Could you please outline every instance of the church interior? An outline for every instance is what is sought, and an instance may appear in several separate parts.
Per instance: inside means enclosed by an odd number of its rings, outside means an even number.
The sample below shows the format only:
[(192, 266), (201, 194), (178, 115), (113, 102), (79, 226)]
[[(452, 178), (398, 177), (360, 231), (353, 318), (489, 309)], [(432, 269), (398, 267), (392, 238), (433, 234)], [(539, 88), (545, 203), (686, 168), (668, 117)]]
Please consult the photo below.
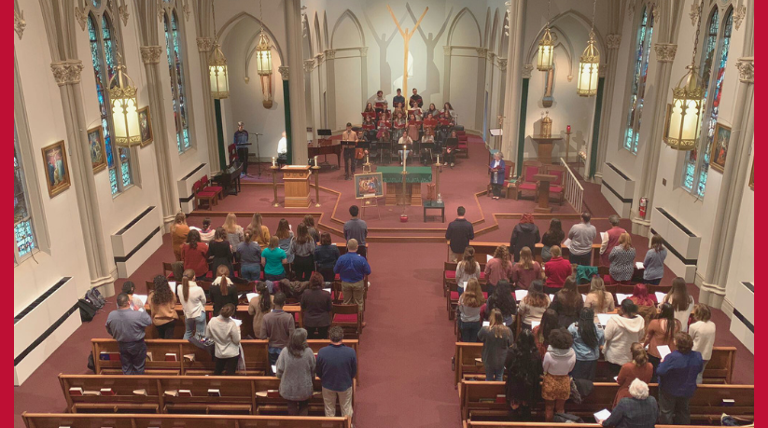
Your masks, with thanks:
[[(609, 426), (643, 383), (647, 400), (658, 400), (659, 419), (649, 425), (722, 425), (725, 413), (737, 425), (754, 423), (754, 0), (14, 0), (14, 427), (560, 427), (564, 413), (590, 426)], [(291, 371), (281, 369), (293, 357), (293, 338), (304, 331), (304, 349), (338, 348), (333, 331), (342, 331), (356, 362), (349, 403), (329, 406), (326, 381), (330, 375), (310, 373), (311, 398), (294, 401), (284, 393)], [(619, 404), (618, 396), (624, 377), (617, 371), (636, 357), (631, 339), (621, 351), (627, 359), (617, 362), (607, 350), (617, 343), (607, 338), (645, 299), (653, 300), (638, 340), (640, 351), (653, 364), (653, 381), (637, 377)], [(220, 377), (219, 341), (213, 346), (186, 307), (188, 281), (205, 289), (200, 320), (211, 329), (220, 320), (237, 321), (236, 373)], [(666, 355), (659, 355), (653, 326), (661, 326), (659, 348), (688, 359), (699, 354), (701, 381), (693, 383), (684, 411), (668, 409), (671, 380), (660, 367), (671, 367)], [(152, 322), (135, 332), (142, 347), (139, 375), (126, 372), (127, 343), (110, 326), (126, 297), (140, 301), (135, 309)], [(512, 398), (521, 373), (514, 368), (528, 337), (544, 359), (542, 392), (532, 392), (530, 402)], [(555, 375), (547, 361), (564, 331), (576, 356), (576, 368)], [(312, 326), (315, 320), (305, 305), (315, 277), (329, 296), (328, 323)], [(497, 313), (510, 337), (500, 351), (503, 371), (496, 381), (490, 357), (492, 340), (480, 340), (485, 331), (498, 332)], [(264, 335), (267, 317), (277, 312), (291, 314), (290, 345), (277, 346), (272, 333)], [(563, 302), (570, 286), (583, 297), (574, 319), (563, 325)], [(237, 287), (231, 319), (217, 302), (229, 283)], [(607, 335), (592, 359), (582, 360), (578, 343)], [(158, 288), (171, 289), (170, 322), (160, 316)], [(549, 383), (564, 379), (571, 394), (563, 410)], [(344, 276), (343, 260), (370, 266), (355, 282)], [(337, 260), (328, 275), (316, 251), (333, 246)], [(192, 267), (191, 250), (204, 245), (201, 270)], [(528, 297), (540, 295), (549, 305), (535, 315)], [(696, 323), (711, 327), (709, 339), (699, 339)], [(588, 377), (575, 376), (584, 361), (594, 365)], [(572, 267), (556, 280), (556, 259)], [(611, 301), (587, 305), (595, 292)], [(255, 303), (266, 293), (267, 316)], [(229, 260), (213, 254), (222, 242)], [(546, 324), (552, 310), (560, 326)], [(267, 256), (282, 252), (274, 265)]]

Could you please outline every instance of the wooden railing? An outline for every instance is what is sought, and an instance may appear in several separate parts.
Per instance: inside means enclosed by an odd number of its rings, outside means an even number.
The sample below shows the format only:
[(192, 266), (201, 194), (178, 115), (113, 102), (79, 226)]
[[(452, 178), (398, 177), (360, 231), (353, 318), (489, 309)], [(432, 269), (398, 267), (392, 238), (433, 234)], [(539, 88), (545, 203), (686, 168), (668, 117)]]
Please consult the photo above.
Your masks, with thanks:
[(583, 196), (584, 190), (578, 179), (563, 158), (560, 158), (560, 163), (567, 170), (567, 174), (565, 175), (563, 184), (564, 188), (565, 198), (578, 213), (582, 212)]

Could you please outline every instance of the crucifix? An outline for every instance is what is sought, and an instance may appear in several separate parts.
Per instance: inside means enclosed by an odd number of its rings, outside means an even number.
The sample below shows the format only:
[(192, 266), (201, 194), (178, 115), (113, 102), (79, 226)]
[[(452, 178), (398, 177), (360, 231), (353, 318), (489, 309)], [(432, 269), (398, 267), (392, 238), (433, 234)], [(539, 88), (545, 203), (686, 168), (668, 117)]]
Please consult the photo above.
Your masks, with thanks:
[(388, 4), (387, 7), (404, 41), (404, 62), (403, 87), (403, 92), (407, 95), (408, 87), (407, 83), (408, 71), (408, 62), (409, 44), (410, 38), (414, 35), (422, 20), (428, 11), (428, 6), (420, 17), (411, 31), (407, 28), (403, 29), (400, 25), (392, 10)]

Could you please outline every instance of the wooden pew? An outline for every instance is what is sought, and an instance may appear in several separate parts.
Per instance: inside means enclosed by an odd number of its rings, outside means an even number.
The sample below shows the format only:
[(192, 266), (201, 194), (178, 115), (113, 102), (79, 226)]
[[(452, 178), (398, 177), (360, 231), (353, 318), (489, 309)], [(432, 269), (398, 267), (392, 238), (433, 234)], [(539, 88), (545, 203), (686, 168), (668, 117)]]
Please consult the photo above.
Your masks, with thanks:
[[(187, 376), (141, 375), (137, 376), (107, 375), (59, 375), (59, 379), (70, 413), (167, 413), (190, 414), (263, 414), (278, 415), (287, 414), (287, 402), (281, 397), (267, 397), (267, 390), (279, 390), (280, 378), (264, 376)], [(324, 415), (324, 407), (320, 379), (314, 378), (314, 393), (309, 405), (311, 414)], [(102, 391), (101, 395), (80, 395), (74, 388), (80, 388), (84, 391)], [(189, 390), (192, 396), (185, 396), (180, 390)], [(210, 390), (219, 390), (220, 396), (214, 395)], [(105, 393), (105, 389), (111, 389), (111, 394)], [(356, 382), (352, 390), (356, 390)], [(355, 400), (353, 392), (353, 406)]]
[[(513, 422), (491, 421), (477, 421), (465, 420), (463, 423), (463, 428), (591, 428), (602, 427), (602, 425), (595, 423), (576, 423), (572, 424), (560, 423), (525, 422)], [(658, 425), (657, 423), (656, 428), (699, 428), (712, 427), (705, 425), (700, 425), (696, 426), (690, 425), (685, 426), (665, 425)]]
[[(484, 366), (481, 360), (483, 343), (456, 342), (454, 359), (455, 365), (455, 380), (456, 384), (465, 379), (485, 379), (485, 374)], [(711, 359), (704, 372), (704, 384), (729, 384), (733, 375), (736, 347), (714, 347)], [(602, 358), (598, 362), (596, 381), (611, 382), (614, 377), (609, 374), (607, 364)]]
[[(753, 417), (755, 404), (754, 395), (754, 385), (699, 385), (695, 394), (690, 401), (691, 420), (706, 422), (718, 420), (723, 412), (733, 416)], [(476, 420), (506, 418), (508, 414), (508, 406), (505, 399), (502, 403), (496, 403), (497, 394), (505, 394), (505, 383), (498, 381), (468, 381), (462, 380), (459, 389), (462, 419)], [(566, 411), (582, 417), (590, 417), (595, 413), (606, 408), (611, 408), (614, 399), (619, 387), (617, 383), (604, 383), (596, 382), (592, 393), (579, 405), (575, 405), (569, 402), (566, 403)], [(658, 398), (658, 384), (650, 384), (650, 394)], [(531, 409), (539, 415), (543, 415), (543, 402), (539, 401), (538, 406)], [(722, 399), (735, 399), (734, 406), (723, 406)]]
[[(146, 341), (148, 352), (152, 353), (153, 361), (147, 360), (145, 368), (145, 374), (174, 375), (201, 375), (212, 374), (214, 370), (214, 363), (210, 354), (186, 340), (147, 339)], [(243, 348), (246, 367), (245, 375), (264, 375), (269, 373), (268, 340), (242, 340), (241, 344)], [(92, 353), (94, 360), (96, 374), (113, 375), (122, 375), (120, 360), (104, 360), (100, 358), (102, 352), (119, 353), (118, 343), (113, 339), (92, 339)], [(307, 340), (308, 346), (316, 353), (322, 348), (330, 345), (330, 340)], [(346, 340), (342, 342), (358, 354), (358, 340)], [(176, 354), (178, 361), (164, 361), (166, 352)], [(183, 355), (194, 354), (194, 361), (186, 361)], [(358, 372), (356, 380), (359, 376), (360, 362), (358, 356)]]
[[(475, 249), (475, 258), (478, 262), (482, 262), (486, 260), (488, 255), (492, 256), (498, 246), (503, 245), (509, 246), (509, 242), (493, 242), (471, 241), (469, 245)], [(601, 243), (596, 243), (592, 245), (592, 266), (599, 266), (600, 250)], [(541, 251), (544, 245), (538, 242), (533, 250), (534, 259), (541, 262)], [(570, 253), (568, 247), (561, 247), (563, 257), (567, 260)], [(448, 253), (450, 254), (450, 248), (447, 249)]]
[(265, 426), (277, 428), (351, 428), (351, 419), (346, 417), (335, 417), (331, 418), (321, 417), (260, 416), (212, 415), (164, 415), (118, 414), (50, 414), (28, 413), (24, 412), (22, 417), (27, 428), (59, 428), (63, 426), (74, 428), (97, 428), (107, 426), (113, 428), (149, 428), (153, 427), (162, 428), (182, 427), (189, 428), (235, 428)]

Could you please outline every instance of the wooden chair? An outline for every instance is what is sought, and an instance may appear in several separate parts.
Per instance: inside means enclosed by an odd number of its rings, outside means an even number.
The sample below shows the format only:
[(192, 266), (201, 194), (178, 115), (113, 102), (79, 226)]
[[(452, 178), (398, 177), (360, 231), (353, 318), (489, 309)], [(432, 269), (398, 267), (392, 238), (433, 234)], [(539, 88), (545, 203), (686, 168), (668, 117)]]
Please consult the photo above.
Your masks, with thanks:
[(208, 191), (212, 191), (216, 193), (219, 199), (219, 200), (223, 199), (223, 187), (211, 184), (209, 180), (207, 175), (204, 175), (201, 179), (201, 190)]
[(176, 278), (174, 278), (173, 267), (171, 262), (162, 262), (163, 275), (170, 280)]
[[(510, 182), (512, 183), (517, 182), (514, 175), (515, 163), (511, 161), (504, 160), (505, 166), (505, 172), (504, 183), (503, 187), (505, 190), (505, 197), (508, 198), (510, 193), (509, 188)], [(489, 183), (487, 186), (487, 192), (486, 196), (491, 196), (492, 186), (489, 181)]]
[(202, 190), (202, 180), (198, 180), (198, 181), (194, 183), (192, 188), (195, 202), (194, 204), (196, 208), (201, 207), (201, 203), (206, 203), (208, 207), (208, 210), (212, 210), (212, 206), (217, 204), (217, 199), (218, 197), (216, 193), (212, 191)]
[(339, 326), (343, 328), (345, 332), (349, 332), (353, 334), (356, 339), (360, 335), (362, 328), (362, 318), (357, 304), (333, 304), (332, 315), (332, 326)]
[(456, 131), (458, 140), (458, 144), (456, 148), (456, 154), (463, 154), (463, 157), (469, 158), (468, 143), (468, 137), (463, 129)]
[(533, 176), (543, 171), (543, 164), (538, 161), (524, 161), (521, 171), (521, 176), (515, 184), (517, 194), (514, 196), (518, 200), (520, 195), (523, 191), (533, 192), (535, 194), (537, 190), (537, 183)]
[(546, 168), (546, 173), (550, 175), (557, 177), (555, 180), (550, 182), (550, 195), (559, 195), (558, 201), (559, 205), (562, 205), (564, 201), (564, 185), (565, 175), (567, 172), (565, 167), (561, 165), (547, 165)]

